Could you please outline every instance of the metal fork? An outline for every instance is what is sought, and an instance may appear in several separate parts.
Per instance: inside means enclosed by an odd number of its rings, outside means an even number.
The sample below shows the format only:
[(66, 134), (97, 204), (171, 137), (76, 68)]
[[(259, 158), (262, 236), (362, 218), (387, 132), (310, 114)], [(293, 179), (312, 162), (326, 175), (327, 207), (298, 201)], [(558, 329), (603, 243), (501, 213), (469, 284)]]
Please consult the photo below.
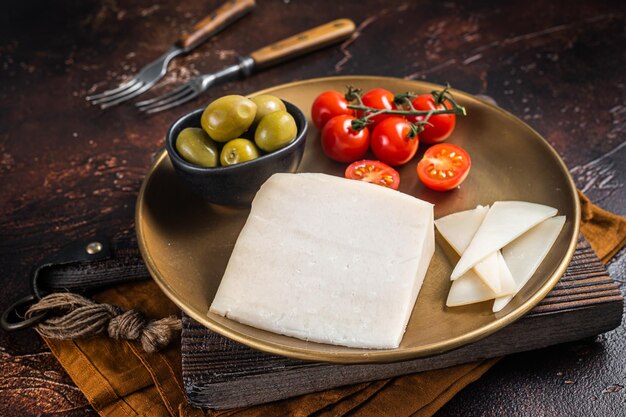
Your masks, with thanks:
[(88, 101), (95, 105), (99, 105), (103, 109), (110, 107), (131, 99), (145, 92), (160, 80), (166, 73), (169, 62), (177, 56), (188, 53), (209, 38), (237, 20), (253, 9), (255, 5), (255, 0), (228, 0), (227, 2), (200, 21), (193, 28), (192, 33), (184, 33), (178, 41), (161, 56), (141, 69), (136, 75), (116, 88), (86, 97)]
[(193, 78), (186, 83), (163, 95), (147, 100), (142, 101), (135, 104), (141, 111), (150, 114), (166, 110), (192, 100), (208, 89), (212, 85), (219, 81), (233, 79), (239, 77), (244, 78), (250, 75), (253, 70), (257, 70), (318, 49), (336, 43), (349, 37), (355, 30), (355, 23), (348, 19), (339, 19), (285, 39), (252, 52), (249, 56), (239, 57), (237, 64), (226, 67), (215, 73), (201, 75)]

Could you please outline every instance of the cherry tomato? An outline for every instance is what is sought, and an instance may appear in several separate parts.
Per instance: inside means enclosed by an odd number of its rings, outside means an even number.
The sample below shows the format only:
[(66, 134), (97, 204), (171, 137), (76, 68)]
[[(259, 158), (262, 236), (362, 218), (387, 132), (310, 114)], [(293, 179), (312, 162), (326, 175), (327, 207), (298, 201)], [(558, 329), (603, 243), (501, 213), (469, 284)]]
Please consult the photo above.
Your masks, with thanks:
[(400, 176), (397, 171), (383, 162), (372, 160), (362, 160), (353, 163), (346, 168), (345, 173), (345, 178), (363, 181), (383, 186), (397, 190), (400, 182)]
[(417, 164), (417, 173), (420, 180), (429, 188), (438, 191), (445, 191), (453, 189), (460, 185), (466, 178), (470, 170), (471, 164), (471, 160), (468, 153), (458, 146), (449, 143), (433, 145), (425, 153), (423, 159)]
[(322, 147), (327, 156), (339, 162), (351, 162), (363, 158), (369, 147), (370, 141), (370, 133), (367, 127), (361, 130), (353, 130), (350, 123), (356, 118), (348, 115), (339, 115), (329, 120), (324, 127), (322, 131)]
[(354, 115), (354, 111), (346, 106), (350, 103), (345, 99), (344, 95), (336, 91), (326, 91), (318, 96), (313, 103), (311, 113), (314, 124), (321, 130), (329, 120), (338, 115)]
[(419, 141), (417, 136), (410, 138), (411, 124), (403, 117), (394, 116), (386, 119), (376, 126), (372, 133), (371, 142), (372, 151), (378, 159), (392, 166), (405, 164), (413, 158), (418, 148)]
[[(394, 99), (394, 94), (386, 89), (380, 88), (376, 88), (365, 93), (362, 97), (362, 101), (365, 106), (372, 107), (378, 109), (393, 110), (397, 107), (393, 104)], [(369, 119), (373, 122), (369, 126), (374, 127), (384, 120), (392, 116), (387, 114), (382, 114)]]
[[(448, 138), (454, 129), (456, 122), (456, 115), (452, 114), (442, 114), (438, 115), (433, 115), (427, 120), (430, 125), (426, 124), (423, 131), (419, 135), (421, 143), (432, 144), (441, 142)], [(437, 104), (431, 94), (424, 94), (413, 99), (412, 104), (415, 109), (424, 111), (450, 109), (453, 108), (449, 101), (445, 101), (441, 104)], [(412, 122), (424, 120), (424, 116), (408, 116), (407, 119)]]

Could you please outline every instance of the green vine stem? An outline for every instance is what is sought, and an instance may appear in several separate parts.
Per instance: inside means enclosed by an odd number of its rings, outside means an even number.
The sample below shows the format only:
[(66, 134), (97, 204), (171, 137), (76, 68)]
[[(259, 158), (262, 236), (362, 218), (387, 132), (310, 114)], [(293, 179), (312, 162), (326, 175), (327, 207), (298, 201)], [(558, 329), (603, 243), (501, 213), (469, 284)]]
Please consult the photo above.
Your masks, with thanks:
[(425, 124), (431, 125), (428, 121), (431, 116), (442, 114), (453, 114), (465, 116), (467, 114), (465, 108), (457, 103), (450, 92), (450, 87), (448, 84), (442, 91), (434, 90), (431, 93), (436, 104), (440, 105), (447, 101), (452, 108), (432, 110), (416, 110), (412, 104), (412, 99), (418, 95), (412, 92), (408, 92), (397, 94), (394, 98), (394, 103), (399, 106), (403, 106), (403, 109), (391, 110), (381, 109), (365, 106), (362, 100), (362, 90), (351, 86), (347, 86), (348, 91), (345, 95), (346, 100), (354, 104), (350, 104), (346, 107), (358, 111), (363, 112), (363, 116), (352, 121), (352, 129), (357, 130), (361, 130), (371, 123), (372, 118), (379, 115), (384, 114), (403, 116), (425, 116), (422, 120), (412, 123), (409, 138), (413, 138), (424, 129)]

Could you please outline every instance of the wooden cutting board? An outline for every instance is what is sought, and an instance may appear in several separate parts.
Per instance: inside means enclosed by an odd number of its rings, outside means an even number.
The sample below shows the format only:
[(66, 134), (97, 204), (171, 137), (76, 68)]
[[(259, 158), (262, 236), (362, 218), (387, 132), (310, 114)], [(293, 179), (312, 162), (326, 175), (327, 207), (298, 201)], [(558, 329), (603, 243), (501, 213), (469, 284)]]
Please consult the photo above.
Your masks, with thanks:
[(223, 409), (259, 404), (340, 386), (452, 366), (458, 364), (530, 350), (593, 336), (613, 329), (621, 323), (624, 300), (616, 284), (585, 239), (581, 237), (573, 258), (565, 274), (545, 299), (523, 318), (495, 333), (477, 342), (440, 355), (394, 363), (345, 365), (302, 361), (260, 352), (221, 336), (200, 325), (183, 314), (182, 345), (182, 368), (184, 385), (191, 405), (202, 408)]

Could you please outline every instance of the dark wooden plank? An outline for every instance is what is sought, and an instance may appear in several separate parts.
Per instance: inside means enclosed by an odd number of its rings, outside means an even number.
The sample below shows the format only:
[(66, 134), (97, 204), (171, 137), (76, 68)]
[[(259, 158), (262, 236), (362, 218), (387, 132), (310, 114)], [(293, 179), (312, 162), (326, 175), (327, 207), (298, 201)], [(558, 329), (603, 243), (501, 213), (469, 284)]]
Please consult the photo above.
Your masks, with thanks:
[[(267, 402), (354, 383), (386, 378), (460, 364), (548, 346), (590, 336), (607, 331), (619, 325), (619, 320), (614, 318), (620, 316), (622, 308), (621, 302), (599, 304), (588, 308), (579, 308), (565, 314), (555, 315), (548, 318), (537, 316), (521, 320), (508, 327), (508, 331), (496, 334), (467, 348), (463, 348), (441, 355), (417, 360), (386, 364), (355, 365), (313, 364), (304, 363), (296, 367), (286, 363), (264, 369), (257, 368), (254, 373), (247, 373), (241, 369), (227, 378), (214, 378), (209, 382), (198, 379), (191, 380), (187, 372), (198, 374), (209, 372), (214, 376), (216, 370), (196, 365), (191, 371), (184, 368), (183, 372), (185, 384), (190, 403), (197, 407), (223, 409)], [(223, 361), (228, 361), (228, 357), (222, 357), (221, 370), (224, 365)], [(604, 320), (597, 320), (596, 316), (602, 316)]]
[[(212, 332), (184, 315), (182, 338), (183, 377), (190, 403), (196, 406), (220, 409), (257, 404), (349, 384), (380, 379), (454, 365), (548, 346), (591, 336), (611, 330), (620, 324), (623, 307), (623, 296), (585, 240), (581, 237), (574, 257), (561, 281), (571, 283), (584, 280), (584, 285), (557, 285), (553, 291), (525, 317), (496, 333), (470, 345), (437, 356), (387, 364), (342, 365), (302, 361), (259, 352)], [(588, 278), (584, 271), (589, 271), (594, 275)]]
[(618, 289), (618, 285), (614, 282), (608, 282), (604, 283), (598, 283), (584, 287), (562, 288), (557, 289), (553, 289), (549, 295), (543, 301), (544, 303), (555, 298), (559, 298), (563, 296), (567, 296), (580, 294), (584, 294), (587, 292), (612, 291)]

